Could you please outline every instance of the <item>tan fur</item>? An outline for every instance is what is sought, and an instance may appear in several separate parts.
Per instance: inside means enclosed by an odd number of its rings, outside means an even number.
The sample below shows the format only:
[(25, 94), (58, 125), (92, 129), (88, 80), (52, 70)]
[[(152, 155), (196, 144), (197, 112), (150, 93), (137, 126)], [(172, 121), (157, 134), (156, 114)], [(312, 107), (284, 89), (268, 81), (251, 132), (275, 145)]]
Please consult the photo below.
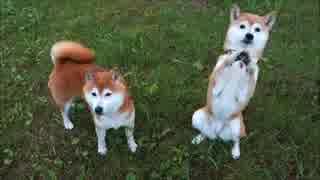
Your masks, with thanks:
[(250, 25), (255, 24), (253, 23), (258, 23), (262, 25), (263, 28), (268, 28), (265, 25), (265, 17), (254, 14), (248, 13), (241, 13), (239, 17), (239, 18), (238, 22), (243, 21), (248, 21)]
[(211, 89), (214, 87), (216, 82), (215, 83), (215, 78), (213, 73), (212, 72), (209, 78), (209, 80), (207, 92), (207, 103), (205, 107), (206, 111), (211, 114), (212, 114), (212, 105), (211, 101), (212, 97)]
[(244, 122), (243, 116), (241, 112), (240, 114), (240, 137), (244, 137), (247, 136), (246, 129)]
[[(71, 61), (81, 63), (91, 63), (94, 61), (95, 57), (94, 53), (89, 49), (85, 47), (78, 43), (70, 41), (61, 41), (54, 44), (51, 50), (51, 54), (52, 58), (54, 64), (58, 64), (56, 65), (62, 64), (67, 61)], [(60, 62), (55, 62), (55, 60), (59, 61)]]
[(95, 65), (91, 64), (75, 64), (68, 63), (64, 64), (56, 65), (50, 75), (49, 79), (48, 86), (51, 92), (52, 96), (56, 103), (60, 108), (63, 108), (64, 104), (72, 98), (72, 97), (77, 96), (81, 96), (83, 95), (82, 88), (84, 86), (85, 80), (85, 73), (88, 71), (92, 71), (100, 69), (100, 68)]

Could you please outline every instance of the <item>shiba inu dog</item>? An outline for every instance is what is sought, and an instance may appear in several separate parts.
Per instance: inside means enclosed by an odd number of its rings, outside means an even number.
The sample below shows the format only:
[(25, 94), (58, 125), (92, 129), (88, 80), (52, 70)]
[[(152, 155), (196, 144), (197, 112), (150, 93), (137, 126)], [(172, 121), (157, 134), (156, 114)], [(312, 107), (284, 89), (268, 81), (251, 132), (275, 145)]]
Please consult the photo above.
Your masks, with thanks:
[(232, 157), (237, 160), (240, 156), (240, 138), (246, 135), (245, 125), (244, 125), (242, 112), (246, 107), (254, 93), (258, 76), (259, 69), (257, 63), (262, 54), (269, 37), (269, 33), (275, 21), (275, 14), (271, 13), (265, 16), (260, 16), (248, 13), (240, 13), (239, 7), (235, 5), (232, 7), (230, 16), (231, 22), (227, 34), (224, 46), (226, 53), (220, 56), (214, 69), (210, 76), (207, 94), (206, 105), (195, 112), (192, 118), (192, 126), (201, 132), (192, 141), (193, 144), (199, 144), (207, 137), (211, 139), (220, 138), (226, 141), (233, 141), (232, 153)]
[(125, 132), (129, 148), (132, 152), (136, 151), (137, 145), (135, 142), (133, 134), (134, 130), (135, 112), (133, 99), (130, 95), (125, 82), (119, 73), (113, 70), (108, 70), (94, 64), (95, 56), (91, 50), (78, 43), (69, 41), (61, 41), (56, 43), (55, 43), (51, 49), (51, 56), (54, 66), (49, 78), (48, 86), (52, 96), (56, 104), (60, 109), (64, 124), (65, 129), (72, 129), (74, 126), (69, 117), (69, 112), (72, 102), (75, 97), (80, 97), (84, 98), (88, 105), (93, 116), (98, 142), (98, 153), (104, 155), (107, 151), (106, 143), (105, 142), (106, 130), (113, 128), (125, 127)]

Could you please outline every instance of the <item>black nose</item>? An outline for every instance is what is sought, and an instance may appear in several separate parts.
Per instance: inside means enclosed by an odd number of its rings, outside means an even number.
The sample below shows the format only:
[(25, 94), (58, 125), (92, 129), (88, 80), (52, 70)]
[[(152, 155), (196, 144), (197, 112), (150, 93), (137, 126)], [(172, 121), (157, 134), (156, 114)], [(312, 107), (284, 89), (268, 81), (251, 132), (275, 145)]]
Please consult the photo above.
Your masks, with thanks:
[(103, 108), (99, 106), (98, 105), (95, 109), (95, 113), (99, 115), (101, 115), (103, 111)]
[(254, 38), (253, 34), (249, 33), (248, 32), (245, 36), (246, 39), (250, 41), (252, 41)]

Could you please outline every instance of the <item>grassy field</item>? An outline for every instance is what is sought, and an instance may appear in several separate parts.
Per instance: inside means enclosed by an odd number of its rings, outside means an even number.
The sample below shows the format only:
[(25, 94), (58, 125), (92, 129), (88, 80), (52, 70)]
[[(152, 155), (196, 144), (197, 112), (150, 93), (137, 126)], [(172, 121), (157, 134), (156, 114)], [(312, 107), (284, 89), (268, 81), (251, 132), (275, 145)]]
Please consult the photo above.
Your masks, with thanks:
[[(0, 123), (0, 179), (117, 179), (136, 180), (163, 179), (174, 180), (178, 179), (247, 180), (281, 180), (320, 179), (320, 118), (319, 95), (320, 77), (319, 2), (315, 0), (243, 0), (238, 3), (243, 9), (263, 14), (275, 9), (280, 13), (265, 54), (266, 61), (260, 64), (261, 71), (256, 92), (245, 113), (248, 136), (241, 141), (241, 160), (232, 160), (230, 153), (231, 144), (214, 141), (207, 141), (197, 146), (190, 145), (191, 140), (197, 133), (191, 126), (191, 118), (193, 111), (204, 104), (209, 74), (221, 52), (224, 38), (229, 19), (229, 8), (232, 1), (210, 0), (207, 5), (203, 5), (204, 0), (91, 0), (87, 1), (71, 0), (32, 0), (1, 0), (0, 35), (1, 116)], [(97, 154), (95, 131), (91, 117), (80, 100), (71, 113), (75, 128), (71, 131), (64, 130), (60, 114), (50, 100), (47, 87), (48, 76), (53, 66), (49, 57), (49, 50), (54, 41), (68, 39), (82, 42), (96, 51), (98, 64), (108, 67), (117, 66), (126, 77), (135, 100), (137, 114), (135, 135), (139, 148), (137, 154), (131, 154), (128, 150), (123, 130), (109, 130), (107, 137), (109, 151), (107, 157), (102, 157)]]

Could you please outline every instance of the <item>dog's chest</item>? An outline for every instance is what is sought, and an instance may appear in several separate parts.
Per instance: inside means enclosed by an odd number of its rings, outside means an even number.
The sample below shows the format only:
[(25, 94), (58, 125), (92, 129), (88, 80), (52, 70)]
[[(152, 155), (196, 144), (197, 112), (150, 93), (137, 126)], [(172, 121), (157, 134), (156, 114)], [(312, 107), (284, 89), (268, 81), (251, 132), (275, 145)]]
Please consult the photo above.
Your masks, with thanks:
[(212, 89), (213, 97), (212, 101), (213, 105), (213, 111), (215, 115), (216, 115), (218, 119), (225, 119), (234, 113), (236, 113), (239, 108), (240, 104), (240, 100), (244, 99), (246, 94), (244, 92), (248, 91), (249, 85), (250, 87), (249, 80), (249, 74), (247, 73), (245, 68), (238, 68), (235, 63), (232, 67), (228, 67), (223, 70), (216, 79), (216, 86)]
[(130, 122), (130, 113), (121, 113), (117, 114), (119, 113), (108, 116), (102, 116), (98, 118), (95, 118), (95, 125), (102, 128), (109, 129), (114, 128), (112, 129), (117, 129), (123, 126), (127, 126)]

